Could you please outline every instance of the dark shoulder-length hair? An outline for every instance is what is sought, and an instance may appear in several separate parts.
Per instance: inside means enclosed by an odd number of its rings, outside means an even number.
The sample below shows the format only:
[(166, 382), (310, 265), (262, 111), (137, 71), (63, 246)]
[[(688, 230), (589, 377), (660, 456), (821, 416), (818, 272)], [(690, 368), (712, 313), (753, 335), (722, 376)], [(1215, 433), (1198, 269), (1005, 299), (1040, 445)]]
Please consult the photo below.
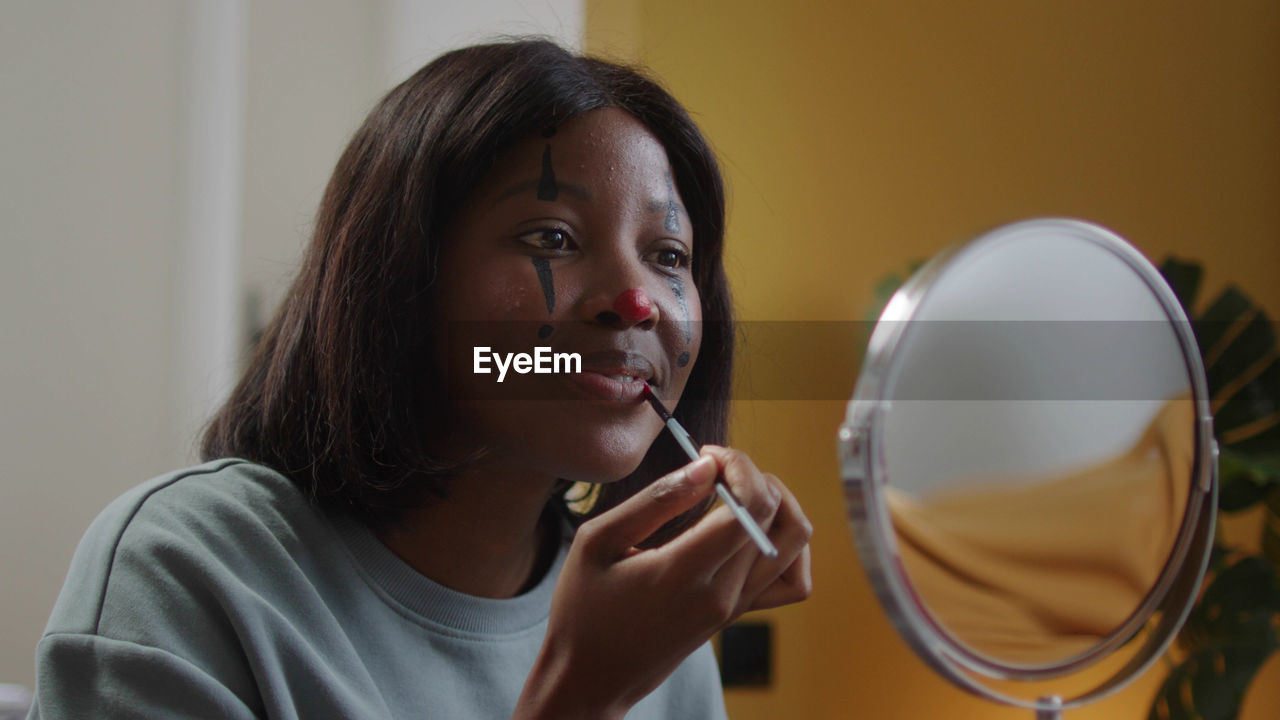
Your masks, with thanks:
[[(549, 41), (525, 40), (468, 47), (442, 55), (391, 91), (371, 112), (341, 156), (321, 202), (313, 236), (296, 279), (258, 343), (241, 380), (208, 426), (201, 447), (205, 459), (235, 455), (281, 471), (323, 508), (353, 513), (376, 525), (395, 519), (398, 512), (447, 493), (447, 479), (461, 467), (433, 456), (425, 441), (438, 427), (445, 404), (429, 324), (442, 229), (504, 151), (520, 139), (597, 108), (618, 107), (640, 120), (667, 150), (675, 182), (691, 219), (694, 242), (693, 277), (700, 294), (704, 324), (701, 349), (676, 414), (695, 437), (713, 443), (725, 443), (733, 347), (731, 302), (723, 266), (724, 190), (717, 163), (706, 141), (681, 105), (657, 84), (632, 68), (570, 53)], [(603, 512), (663, 473), (686, 462), (664, 432), (632, 476), (603, 487), (592, 513)]]

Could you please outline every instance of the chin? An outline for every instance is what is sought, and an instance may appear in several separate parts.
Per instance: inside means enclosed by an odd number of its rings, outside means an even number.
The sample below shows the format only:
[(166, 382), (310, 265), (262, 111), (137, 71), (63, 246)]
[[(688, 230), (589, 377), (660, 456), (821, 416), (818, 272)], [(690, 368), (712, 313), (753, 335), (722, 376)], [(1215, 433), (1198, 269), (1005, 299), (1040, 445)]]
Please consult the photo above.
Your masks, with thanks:
[(606, 483), (616, 482), (629, 476), (639, 468), (649, 448), (649, 444), (639, 445), (630, 438), (623, 442), (584, 443), (557, 459), (562, 468), (559, 474), (561, 478), (575, 482)]
[(642, 406), (620, 412), (617, 408), (580, 404), (507, 402), (500, 405), (479, 405), (469, 408), (473, 413), (458, 419), (461, 423), (475, 427), (477, 444), (497, 449), (503, 464), (514, 470), (576, 482), (607, 483), (623, 479), (635, 472), (663, 428), (661, 420)]
[(644, 450), (634, 454), (585, 457), (568, 457), (559, 476), (564, 479), (585, 483), (615, 483), (636, 471), (644, 460)]

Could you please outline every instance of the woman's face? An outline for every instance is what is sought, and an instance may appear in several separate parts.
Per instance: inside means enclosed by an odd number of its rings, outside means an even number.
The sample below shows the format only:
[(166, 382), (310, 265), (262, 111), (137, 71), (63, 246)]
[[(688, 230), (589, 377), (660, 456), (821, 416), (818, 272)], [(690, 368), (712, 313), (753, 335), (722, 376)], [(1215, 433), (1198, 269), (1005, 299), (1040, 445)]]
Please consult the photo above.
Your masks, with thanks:
[[(699, 295), (691, 274), (693, 234), (663, 147), (641, 123), (622, 110), (607, 108), (588, 112), (515, 145), (480, 184), (446, 229), (435, 292), (437, 339), (449, 397), (449, 425), (453, 441), (487, 449), (489, 461), (501, 469), (575, 481), (605, 482), (620, 479), (635, 470), (663, 424), (643, 399), (641, 381), (648, 381), (669, 408), (677, 403), (696, 359), (701, 339)], [(513, 362), (499, 383), (499, 365), (512, 353), (534, 356), (538, 347), (582, 356), (582, 373), (519, 374)], [(477, 355), (490, 372), (475, 373)]]

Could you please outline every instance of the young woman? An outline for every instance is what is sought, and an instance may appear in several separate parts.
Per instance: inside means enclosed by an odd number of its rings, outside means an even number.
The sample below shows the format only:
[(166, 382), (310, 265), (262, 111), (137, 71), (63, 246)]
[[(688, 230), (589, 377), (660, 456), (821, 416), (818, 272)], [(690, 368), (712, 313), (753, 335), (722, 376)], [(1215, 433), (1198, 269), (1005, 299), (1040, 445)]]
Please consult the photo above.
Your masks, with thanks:
[[(442, 56), (395, 89), (373, 110), (344, 153), (325, 194), (304, 266), (236, 388), (206, 432), (206, 464), (145, 483), (111, 505), (87, 531), (38, 651), (35, 717), (702, 718), (725, 715), (709, 637), (744, 612), (802, 600), (809, 592), (808, 522), (786, 487), (738, 451), (710, 444), (689, 464), (641, 395), (645, 381), (698, 440), (724, 443), (734, 331), (721, 257), (725, 203), (717, 164), (697, 128), (668, 93), (632, 70), (531, 41), (471, 47)], [(581, 357), (581, 373), (478, 373), (478, 358), (507, 358), (539, 347)], [(725, 507), (710, 508), (716, 476), (727, 482), (779, 547), (778, 558), (764, 558)], [(598, 497), (585, 517), (568, 511), (564, 492), (573, 482), (598, 484)]]

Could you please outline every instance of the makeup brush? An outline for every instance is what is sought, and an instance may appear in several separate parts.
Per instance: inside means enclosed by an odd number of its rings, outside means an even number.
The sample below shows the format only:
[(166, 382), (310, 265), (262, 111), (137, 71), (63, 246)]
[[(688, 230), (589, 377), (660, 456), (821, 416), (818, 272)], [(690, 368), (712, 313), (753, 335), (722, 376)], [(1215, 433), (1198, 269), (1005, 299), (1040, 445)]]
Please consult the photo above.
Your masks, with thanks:
[[(758, 524), (737, 499), (722, 478), (716, 477), (715, 488), (717, 494), (734, 515), (764, 555), (771, 558), (778, 556), (778, 551)], [(667, 428), (692, 462), (699, 459), (698, 449), (688, 433), (663, 405), (646, 381), (644, 383), (644, 397), (665, 423)]]

